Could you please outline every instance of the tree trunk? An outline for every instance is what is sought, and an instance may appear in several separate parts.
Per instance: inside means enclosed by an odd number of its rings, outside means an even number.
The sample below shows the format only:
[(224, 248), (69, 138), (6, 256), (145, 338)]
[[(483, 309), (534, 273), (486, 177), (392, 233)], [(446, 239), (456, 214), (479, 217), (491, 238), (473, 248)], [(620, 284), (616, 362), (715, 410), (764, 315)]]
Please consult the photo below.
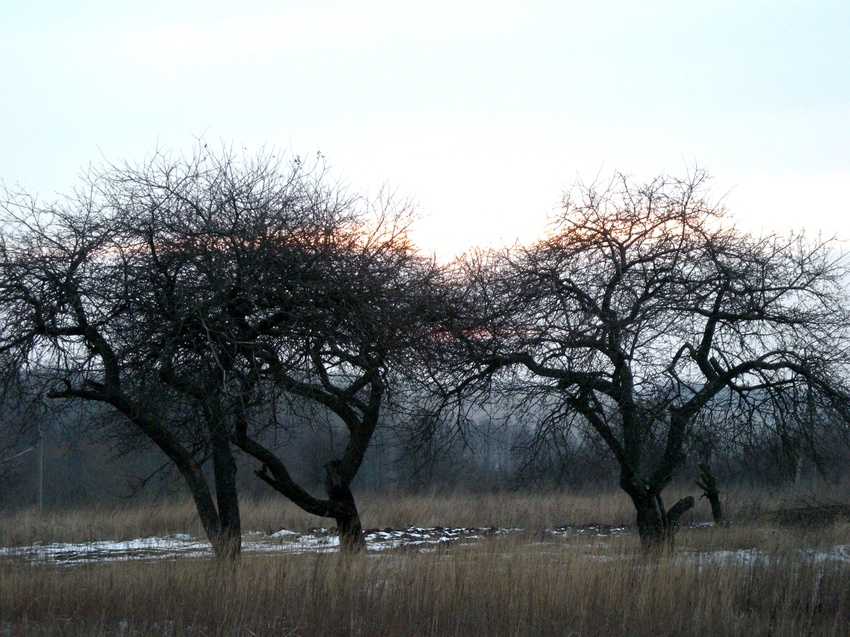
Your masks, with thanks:
[(651, 552), (658, 551), (662, 548), (664, 540), (664, 524), (654, 495), (642, 495), (637, 496), (631, 495), (636, 511), (636, 521), (638, 532), (642, 547), (645, 552)]
[(365, 541), (359, 516), (353, 496), (348, 486), (342, 478), (339, 471), (341, 463), (338, 459), (325, 464), (326, 474), (326, 489), (329, 500), (336, 505), (333, 517), (337, 523), (341, 553), (348, 553), (358, 552), (365, 548)]
[(707, 498), (711, 506), (712, 514), (715, 525), (721, 524), (723, 520), (723, 515), (722, 506), (715, 478), (712, 473), (708, 464), (700, 464), (700, 476), (695, 483), (703, 492), (703, 497)]
[(214, 468), (218, 505), (223, 511), (217, 508), (206, 478), (201, 467), (194, 457), (186, 450), (174, 435), (170, 432), (153, 416), (122, 395), (111, 396), (109, 403), (130, 419), (175, 465), (183, 477), (194, 501), (202, 526), (218, 559), (237, 559), (241, 549), (241, 535), (235, 478), (236, 466), (227, 439), (213, 441)]
[(236, 463), (225, 434), (223, 441), (214, 436), (213, 445), (213, 465), (218, 513), (220, 523), (219, 546), (214, 548), (217, 557), (223, 559), (238, 560), (241, 550), (241, 522), (236, 481)]
[(344, 553), (351, 553), (358, 552), (365, 549), (365, 541), (363, 534), (362, 527), (357, 509), (353, 506), (346, 515), (335, 518), (337, 523), (340, 542), (340, 550)]
[(212, 533), (208, 532), (207, 534), (211, 544), (215, 558), (221, 561), (236, 561), (240, 558), (241, 546), (241, 536), (234, 534), (232, 529), (219, 527), (218, 531)]
[(683, 514), (694, 507), (695, 502), (693, 496), (686, 496), (678, 501), (666, 514), (664, 518), (665, 529), (664, 530), (665, 538), (671, 550), (674, 548), (676, 535), (678, 528), (678, 521)]
[(647, 494), (630, 495), (636, 510), (636, 520), (638, 532), (644, 552), (657, 552), (666, 547), (672, 550), (674, 543), (680, 517), (694, 506), (694, 499), (690, 495), (678, 501), (669, 511), (665, 510), (660, 494), (645, 493)]
[(233, 560), (238, 559), (241, 547), (241, 536), (237, 522), (235, 535), (231, 524), (224, 524), (215, 504), (200, 466), (193, 462), (193, 466), (183, 474), (193, 499), (203, 528), (209, 540), (216, 558), (220, 560)]

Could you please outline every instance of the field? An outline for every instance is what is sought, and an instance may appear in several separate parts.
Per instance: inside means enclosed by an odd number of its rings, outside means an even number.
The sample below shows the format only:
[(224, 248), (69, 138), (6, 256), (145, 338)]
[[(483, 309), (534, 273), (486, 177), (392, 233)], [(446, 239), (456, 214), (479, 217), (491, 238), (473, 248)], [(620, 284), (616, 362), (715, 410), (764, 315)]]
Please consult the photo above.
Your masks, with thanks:
[[(572, 635), (577, 636), (768, 635), (850, 635), (850, 523), (839, 507), (814, 507), (798, 495), (737, 491), (727, 497), (730, 526), (708, 526), (708, 505), (703, 501), (685, 518), (673, 553), (649, 558), (640, 554), (627, 499), (616, 493), (360, 497), (364, 526), (373, 528), (370, 552), (352, 557), (338, 555), (318, 519), (303, 515), (279, 499), (244, 502), (245, 553), (238, 564), (217, 564), (201, 551), (182, 551), (180, 546), (146, 554), (130, 541), (140, 538), (177, 539), (197, 547), (201, 534), (190, 504), (179, 502), (60, 512), (22, 512), (0, 516), (0, 596), (0, 635), (441, 635)], [(90, 557), (45, 558), (31, 547), (70, 542), (91, 548)], [(107, 541), (130, 548), (106, 561), (94, 548)], [(416, 541), (427, 535), (433, 542)]]

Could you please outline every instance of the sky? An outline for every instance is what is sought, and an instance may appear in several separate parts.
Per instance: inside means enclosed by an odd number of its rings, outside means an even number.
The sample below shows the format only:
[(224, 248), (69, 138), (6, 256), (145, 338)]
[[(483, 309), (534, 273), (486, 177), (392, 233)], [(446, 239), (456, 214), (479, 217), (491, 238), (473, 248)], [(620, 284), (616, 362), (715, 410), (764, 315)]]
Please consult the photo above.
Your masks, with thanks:
[(265, 146), (304, 156), (322, 152), (341, 181), (354, 190), (374, 191), (385, 185), (416, 202), (422, 216), (413, 233), (421, 248), (447, 258), (471, 247), (527, 242), (541, 235), (564, 190), (577, 181), (591, 182), (620, 170), (644, 181), (662, 173), (682, 176), (698, 164), (714, 176), (714, 188), (743, 228), (756, 232), (798, 229), (850, 239), (850, 4), (845, 0), (630, 1), (404, 1), (400, 0), (230, 1), (3, 0), (0, 4), (0, 181), (46, 198), (71, 191), (88, 165), (140, 160), (158, 148), (190, 153), (197, 137), (258, 151)]

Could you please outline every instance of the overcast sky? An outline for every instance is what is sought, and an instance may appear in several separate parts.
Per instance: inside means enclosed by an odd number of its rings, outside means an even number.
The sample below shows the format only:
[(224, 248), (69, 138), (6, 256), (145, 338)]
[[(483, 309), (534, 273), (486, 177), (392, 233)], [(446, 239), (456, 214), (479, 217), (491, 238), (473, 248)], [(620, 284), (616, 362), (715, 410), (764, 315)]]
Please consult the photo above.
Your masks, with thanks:
[(716, 189), (742, 224), (754, 230), (799, 228), (850, 237), (850, 2), (846, 0), (700, 2), (676, 1), (392, 1), (128, 1), (2, 0), (0, 12), (0, 180), (47, 197), (70, 190), (88, 164), (139, 160), (158, 147), (188, 152), (197, 136), (259, 149), (264, 144), (306, 155), (321, 150), (352, 189), (374, 189), (385, 183), (416, 199), (425, 218), (415, 235), (422, 247), (447, 255), (474, 245), (534, 239), (567, 185), (621, 171), (646, 179), (662, 172), (683, 174), (696, 163), (714, 175)]

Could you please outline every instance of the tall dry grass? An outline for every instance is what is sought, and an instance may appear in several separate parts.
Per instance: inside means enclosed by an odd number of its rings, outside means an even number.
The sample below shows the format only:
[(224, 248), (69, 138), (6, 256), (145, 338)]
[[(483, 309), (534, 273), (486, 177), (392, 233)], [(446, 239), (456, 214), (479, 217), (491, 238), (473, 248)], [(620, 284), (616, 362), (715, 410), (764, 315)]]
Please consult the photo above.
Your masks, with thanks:
[[(792, 494), (744, 492), (729, 499), (729, 514), (737, 521), (728, 527), (682, 529), (674, 554), (648, 559), (640, 555), (634, 534), (600, 537), (593, 533), (554, 535), (537, 531), (567, 525), (619, 525), (633, 521), (629, 503), (618, 494), (450, 495), (439, 497), (361, 497), (365, 526), (484, 526), (523, 527), (528, 532), (487, 539), (468, 546), (454, 545), (429, 553), (401, 550), (349, 558), (337, 555), (245, 555), (238, 565), (221, 565), (209, 560), (180, 559), (58, 566), (0, 562), (0, 635), (300, 635), (415, 635), (419, 636), (480, 635), (670, 636), (675, 635), (850, 635), (850, 563), (807, 551), (850, 546), (850, 524), (841, 521), (814, 527), (780, 525), (765, 512), (801, 500)], [(139, 505), (115, 509), (0, 516), (0, 541), (116, 539), (181, 532), (200, 535), (191, 505), (171, 502), (154, 508)], [(244, 530), (307, 529), (327, 522), (306, 516), (277, 500), (243, 502)], [(709, 515), (703, 501), (690, 519), (703, 520)]]
[(248, 556), (237, 566), (198, 560), (101, 564), (69, 568), (0, 566), (0, 634), (31, 635), (296, 635), (432, 636), (557, 635), (607, 636), (716, 635), (847, 635), (850, 618), (850, 567), (846, 563), (809, 561), (794, 551), (774, 551), (766, 560), (698, 560), (684, 555), (646, 560), (621, 542), (585, 544), (492, 541), (430, 553), (399, 553), (348, 558), (337, 555)]

